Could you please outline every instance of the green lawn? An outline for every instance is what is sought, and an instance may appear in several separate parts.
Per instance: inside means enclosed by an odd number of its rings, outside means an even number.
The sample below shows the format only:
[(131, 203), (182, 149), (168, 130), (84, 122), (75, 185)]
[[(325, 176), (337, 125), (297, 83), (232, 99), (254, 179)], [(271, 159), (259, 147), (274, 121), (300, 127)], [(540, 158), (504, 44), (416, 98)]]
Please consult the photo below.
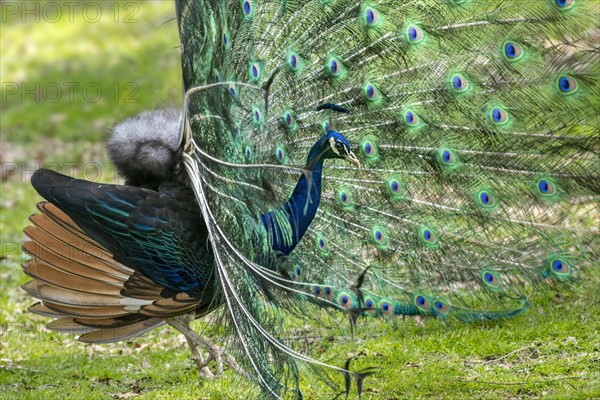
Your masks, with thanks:
[[(313, 345), (314, 354), (321, 359), (341, 365), (349, 355), (358, 357), (352, 368), (358, 370), (371, 366), (379, 367), (378, 373), (366, 379), (363, 399), (452, 398), (592, 398), (600, 397), (600, 377), (597, 304), (583, 296), (565, 296), (558, 302), (551, 298), (544, 304), (513, 320), (490, 324), (444, 326), (435, 320), (417, 321), (410, 319), (390, 322), (366, 321), (360, 323), (357, 339), (351, 338), (345, 321), (333, 330), (321, 329), (310, 334), (318, 337)], [(20, 272), (16, 257), (10, 257), (2, 271), (2, 280), (6, 285), (2, 293), (2, 318), (0, 376), (2, 398), (49, 398), (103, 398), (133, 396), (143, 399), (179, 398), (186, 399), (236, 399), (236, 391), (244, 387), (242, 382), (228, 370), (223, 377), (199, 384), (184, 339), (169, 328), (160, 328), (141, 338), (111, 345), (89, 345), (76, 342), (73, 336), (48, 332), (42, 327), (46, 319), (26, 313), (26, 306), (32, 302), (17, 286), (27, 280)], [(308, 387), (305, 392), (306, 398), (332, 399), (333, 391), (323, 388), (318, 392)], [(196, 322), (196, 327), (202, 327), (204, 322)]]
[[(0, 399), (95, 399), (118, 398), (159, 399), (238, 399), (247, 384), (229, 371), (215, 380), (199, 382), (183, 337), (165, 326), (140, 338), (112, 345), (90, 345), (77, 342), (73, 336), (49, 332), (43, 328), (47, 319), (26, 312), (32, 301), (19, 287), (29, 279), (21, 272), (23, 229), (39, 198), (27, 182), (32, 171), (41, 165), (49, 165), (76, 176), (106, 181), (116, 181), (114, 170), (107, 161), (102, 143), (111, 125), (144, 109), (179, 104), (181, 96), (177, 31), (172, 1), (135, 2), (137, 9), (125, 8), (134, 2), (102, 2), (104, 17), (94, 24), (75, 15), (73, 23), (65, 17), (56, 23), (22, 21), (17, 14), (1, 24), (2, 111), (1, 116), (3, 182), (0, 202), (2, 246), (0, 254)], [(549, 293), (526, 313), (510, 321), (469, 325), (412, 319), (388, 321), (361, 320), (356, 338), (351, 337), (347, 321), (339, 315), (332, 316), (334, 328), (322, 327), (312, 333), (312, 356), (341, 367), (350, 355), (357, 357), (352, 368), (378, 367), (378, 373), (365, 379), (364, 399), (446, 398), (501, 399), (528, 398), (600, 398), (600, 340), (598, 274), (597, 268), (587, 278), (596, 283), (579, 289), (577, 294)], [(70, 81), (102, 89), (100, 98), (76, 89), (71, 100), (67, 89)], [(306, 386), (305, 398), (332, 399), (336, 392), (327, 388), (316, 389)], [(135, 11), (136, 22), (125, 23), (125, 13)], [(64, 91), (56, 99), (50, 90), (58, 86)], [(114, 6), (121, 9), (117, 23), (114, 17)], [(205, 327), (203, 321), (195, 322), (197, 328)]]

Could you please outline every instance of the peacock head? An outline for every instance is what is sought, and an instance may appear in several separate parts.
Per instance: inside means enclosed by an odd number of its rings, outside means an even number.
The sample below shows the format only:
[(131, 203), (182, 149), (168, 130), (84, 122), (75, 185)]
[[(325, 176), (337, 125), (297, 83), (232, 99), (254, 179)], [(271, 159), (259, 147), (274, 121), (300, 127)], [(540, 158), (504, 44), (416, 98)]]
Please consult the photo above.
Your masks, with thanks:
[(343, 135), (335, 131), (330, 131), (317, 142), (321, 146), (319, 153), (322, 159), (330, 158), (331, 159), (343, 159), (349, 162), (358, 168), (360, 167), (360, 163), (353, 152), (350, 149), (350, 143)]

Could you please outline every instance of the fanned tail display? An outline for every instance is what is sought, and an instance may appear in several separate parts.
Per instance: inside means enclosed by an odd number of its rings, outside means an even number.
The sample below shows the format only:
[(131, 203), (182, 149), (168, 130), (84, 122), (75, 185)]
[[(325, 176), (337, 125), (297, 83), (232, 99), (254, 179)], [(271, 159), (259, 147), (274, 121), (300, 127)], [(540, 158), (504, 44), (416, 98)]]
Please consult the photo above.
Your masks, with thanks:
[[(381, 317), (421, 314), (468, 321), (511, 317), (526, 309), (540, 285), (567, 284), (595, 257), (598, 183), (598, 120), (592, 106), (598, 97), (598, 6), (588, 2), (528, 1), (423, 1), (387, 2), (313, 1), (245, 1), (237, 2), (179, 1), (178, 8), (188, 111), (197, 168), (192, 176), (209, 230), (224, 295), (241, 337), (266, 342), (262, 319), (269, 319), (266, 302), (301, 302), (281, 295), (265, 296), (264, 302), (249, 301), (258, 292), (285, 289), (321, 306)], [(321, 197), (316, 216), (290, 256), (273, 267), (282, 277), (252, 263), (261, 247), (256, 245), (254, 220), (266, 209), (276, 209), (292, 192), (314, 141), (332, 130), (341, 132), (353, 146), (363, 167), (356, 169), (339, 160), (326, 165), (320, 185)], [(287, 239), (295, 245), (300, 224), (290, 225), (284, 222), (266, 230), (261, 237), (267, 244)], [(309, 194), (293, 199), (309, 207), (314, 200)], [(355, 282), (366, 271), (361, 288)], [(251, 359), (258, 353), (245, 349)]]
[[(50, 189), (39, 179), (35, 189), (70, 218), (68, 233), (91, 240), (105, 255), (98, 280), (114, 289), (107, 304), (93, 303), (95, 308), (126, 304), (132, 335), (179, 314), (204, 315), (223, 305), (223, 321), (237, 339), (229, 349), (245, 373), (259, 385), (265, 398), (299, 394), (300, 366), (337, 370), (360, 381), (373, 371), (353, 372), (323, 363), (284, 345), (287, 315), (311, 315), (317, 310), (347, 313), (353, 325), (359, 317), (391, 318), (403, 315), (418, 315), (465, 322), (511, 318), (527, 310), (544, 288), (571, 289), (582, 283), (585, 269), (598, 259), (599, 134), (600, 62), (600, 4), (576, 0), (410, 0), (406, 1), (284, 0), (176, 0), (176, 9), (182, 49), (184, 104), (180, 127), (183, 151), (167, 146), (169, 171), (134, 179), (127, 175), (129, 183), (144, 187), (97, 185), (55, 177)], [(38, 281), (59, 284), (27, 267), (23, 268), (36, 279), (27, 290), (44, 301), (43, 310), (68, 324), (97, 329), (100, 320), (78, 320), (58, 290), (44, 292)], [(127, 167), (128, 154), (112, 158)], [(158, 312), (162, 304), (175, 312)]]

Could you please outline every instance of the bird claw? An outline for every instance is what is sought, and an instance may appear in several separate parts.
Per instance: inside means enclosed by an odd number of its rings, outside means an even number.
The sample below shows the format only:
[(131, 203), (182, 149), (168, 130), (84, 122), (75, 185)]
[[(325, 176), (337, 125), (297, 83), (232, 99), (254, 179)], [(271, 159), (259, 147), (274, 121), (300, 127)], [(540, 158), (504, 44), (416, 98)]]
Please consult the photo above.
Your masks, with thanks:
[[(184, 314), (179, 316), (167, 319), (167, 323), (184, 335), (192, 353), (192, 359), (196, 364), (201, 379), (211, 379), (223, 373), (224, 365), (227, 365), (237, 373), (247, 377), (248, 375), (239, 365), (235, 359), (229, 355), (225, 355), (223, 350), (197, 334), (189, 325), (194, 319), (192, 315), (188, 314)], [(213, 359), (216, 363), (216, 367), (214, 372), (207, 366)], [(199, 350), (199, 347), (207, 351), (207, 357), (203, 357)]]

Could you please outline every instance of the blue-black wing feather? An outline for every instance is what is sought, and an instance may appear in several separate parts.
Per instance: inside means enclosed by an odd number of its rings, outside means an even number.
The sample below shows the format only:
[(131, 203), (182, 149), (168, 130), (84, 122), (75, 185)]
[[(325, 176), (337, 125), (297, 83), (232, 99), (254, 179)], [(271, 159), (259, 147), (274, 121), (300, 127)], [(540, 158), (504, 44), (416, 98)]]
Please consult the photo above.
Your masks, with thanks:
[(213, 285), (213, 258), (210, 247), (206, 245), (207, 235), (206, 227), (190, 190), (176, 184), (162, 184), (158, 191), (131, 186), (102, 184), (71, 178), (49, 170), (39, 170), (32, 176), (32, 184), (39, 194), (66, 213), (91, 237), (114, 255), (115, 260), (143, 274), (166, 289), (175, 292), (185, 292), (192, 295), (200, 295)]

